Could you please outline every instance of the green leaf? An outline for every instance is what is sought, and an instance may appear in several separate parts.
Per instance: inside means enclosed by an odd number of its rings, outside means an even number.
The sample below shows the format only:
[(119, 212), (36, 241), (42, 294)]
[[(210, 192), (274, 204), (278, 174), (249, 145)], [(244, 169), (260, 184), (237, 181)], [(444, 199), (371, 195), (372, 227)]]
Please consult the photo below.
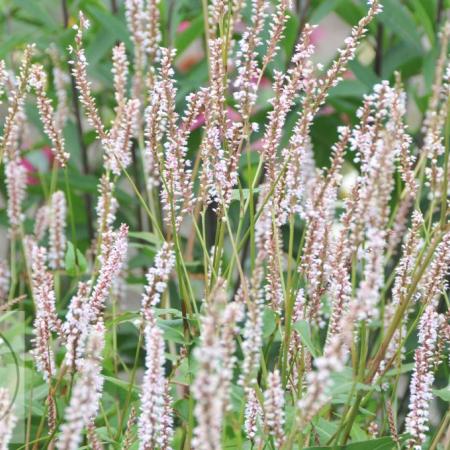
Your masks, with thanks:
[[(247, 200), (250, 194), (250, 189), (248, 188), (243, 188), (241, 189), (233, 189), (232, 191), (232, 195), (231, 200), (233, 201), (237, 200), (238, 201), (243, 200)], [(259, 188), (255, 188), (253, 191), (253, 195), (257, 195), (259, 192)]]
[(282, 42), (283, 48), (285, 53), (288, 57), (291, 55), (295, 45), (296, 45), (296, 41), (298, 32), (299, 21), (297, 17), (293, 14), (289, 14), (286, 24), (285, 34), (285, 38)]
[(318, 7), (314, 9), (309, 20), (310, 23), (316, 24), (322, 20), (324, 18), (330, 13), (335, 10), (336, 6), (340, 3), (341, 3), (341, 0), (327, 0), (329, 1), (320, 2)]
[(346, 79), (341, 81), (338, 85), (331, 89), (329, 93), (329, 98), (331, 99), (339, 97), (353, 97), (360, 98), (369, 91), (368, 84), (363, 83), (359, 80)]
[(162, 244), (161, 239), (157, 237), (154, 233), (142, 231), (143, 232), (129, 232), (129, 237), (143, 240), (157, 247), (158, 247)]
[[(69, 171), (70, 184), (73, 190), (78, 190), (85, 193), (91, 193), (96, 195), (98, 186), (98, 180), (95, 176), (90, 174), (88, 175), (81, 174), (74, 170)], [(59, 173), (57, 180), (57, 188), (64, 190), (65, 188), (65, 182), (64, 173)], [(51, 173), (46, 173), (41, 175), (45, 181), (50, 182), (51, 177)]]
[(421, 41), (421, 37), (417, 30), (417, 26), (409, 10), (398, 0), (383, 0), (383, 11), (379, 16), (379, 20), (392, 32), (408, 43), (412, 46), (421, 51), (422, 50)]
[(181, 399), (174, 402), (174, 408), (177, 413), (178, 416), (183, 420), (187, 422), (189, 419), (189, 401), (186, 399)]
[(111, 390), (110, 386), (108, 389), (108, 384), (112, 385), (118, 388), (126, 393), (130, 390), (133, 395), (133, 397), (137, 398), (138, 396), (138, 388), (135, 386), (131, 386), (131, 389), (129, 382), (113, 377), (104, 375), (105, 385), (105, 391), (111, 391)]
[(313, 357), (319, 357), (319, 352), (316, 348), (312, 340), (310, 327), (308, 323), (304, 320), (300, 320), (293, 325), (294, 330), (298, 332), (303, 343), (309, 350)]
[(33, 20), (37, 21), (49, 29), (53, 29), (61, 25), (56, 22), (56, 21), (52, 15), (44, 8), (43, 2), (24, 0), (13, 0), (13, 3), (19, 7), (20, 11), (26, 12)]
[(326, 442), (332, 438), (332, 437), (337, 430), (338, 426), (336, 423), (332, 422), (326, 420), (321, 417), (319, 417), (317, 421), (318, 422), (314, 424), (314, 428), (317, 433), (318, 433), (320, 438), (320, 442)]
[(393, 376), (405, 373), (412, 371), (414, 367), (414, 363), (407, 363), (400, 366), (402, 367), (399, 368), (395, 368), (391, 369), (386, 372), (386, 376)]
[(76, 276), (85, 273), (87, 269), (87, 262), (85, 257), (80, 250), (75, 248), (73, 244), (69, 241), (67, 245), (67, 250), (65, 256), (65, 265), (66, 273), (70, 276)]
[(370, 89), (372, 89), (373, 85), (379, 82), (379, 80), (377, 76), (370, 66), (362, 65), (358, 60), (354, 60), (349, 62), (349, 67), (358, 80), (360, 81)]
[(204, 269), (203, 262), (201, 261), (186, 261), (185, 264), (185, 266), (188, 272), (190, 273), (197, 274), (204, 273)]
[(354, 423), (351, 430), (351, 439), (357, 441), (363, 441), (367, 440), (369, 436), (367, 434), (361, 427), (358, 423)]
[(114, 435), (115, 429), (110, 427), (96, 427), (95, 433), (96, 431), (96, 433), (103, 443), (108, 442), (114, 444), (115, 442), (111, 436), (112, 435)]
[(2, 35), (2, 44), (0, 47), (0, 58), (4, 59), (11, 51), (16, 50), (21, 46), (25, 46), (29, 39), (29, 35), (28, 31), (23, 33), (18, 33), (14, 35), (9, 36), (9, 37)]
[(447, 386), (447, 387), (440, 389), (436, 390), (436, 389), (433, 390), (433, 394), (439, 397), (446, 402), (450, 402), (450, 385)]
[(342, 450), (391, 450), (396, 447), (396, 443), (394, 442), (392, 438), (387, 436), (388, 437), (384, 437), (376, 439), (362, 441), (353, 443), (343, 446), (332, 446), (310, 447), (303, 449), (305, 450), (328, 450), (332, 448)]
[(125, 312), (106, 322), (108, 326), (115, 326), (128, 322), (132, 323), (134, 326), (140, 319), (140, 313), (138, 312), (134, 312), (128, 311), (130, 312)]
[(85, 273), (87, 269), (87, 261), (83, 253), (78, 249), (76, 249), (76, 256), (77, 264), (79, 268), (80, 273)]
[(157, 322), (158, 326), (163, 330), (164, 334), (164, 339), (170, 341), (180, 344), (186, 344), (186, 341), (184, 337), (183, 331), (183, 323), (182, 319), (164, 320), (158, 319)]
[[(436, 47), (431, 51), (423, 58), (422, 71), (425, 83), (425, 92), (427, 95), (431, 93), (432, 88), (435, 74), (435, 69), (438, 56), (440, 50)], [(424, 105), (425, 106), (424, 111), (428, 105), (428, 101), (426, 101)]]
[[(344, 0), (340, 0), (334, 7), (334, 10), (345, 22), (351, 26), (355, 25), (359, 21), (361, 17), (365, 15), (368, 9), (361, 4), (354, 2), (349, 2)], [(330, 2), (320, 2), (326, 4)]]
[(397, 446), (392, 438), (388, 436), (376, 439), (362, 441), (349, 444), (341, 448), (347, 450), (391, 450)]
[(411, 0), (414, 7), (415, 16), (417, 20), (421, 23), (429, 39), (432, 46), (434, 45), (435, 39), (435, 35), (433, 25), (431, 18), (428, 14), (421, 1), (422, 0)]
[(263, 316), (263, 334), (264, 338), (268, 338), (275, 330), (276, 326), (276, 320), (274, 311), (271, 308), (267, 307), (264, 309)]
[(75, 276), (77, 272), (76, 261), (75, 250), (73, 244), (69, 241), (67, 244), (67, 248), (65, 256), (65, 267), (67, 274), (71, 276)]
[[(389, 78), (395, 70), (399, 70), (403, 65), (417, 59), (421, 57), (422, 52), (412, 45), (401, 43), (399, 45), (390, 48), (386, 53), (383, 60), (382, 73), (382, 78)], [(421, 66), (417, 64), (417, 70), (421, 71)]]
[[(103, 56), (112, 52), (111, 50), (115, 43), (117, 39), (113, 34), (108, 33), (108, 29), (103, 26), (101, 28), (101, 32), (99, 32), (97, 37), (94, 41), (90, 42), (86, 49), (86, 56), (89, 62), (90, 66), (94, 66), (100, 61)], [(91, 68), (88, 70), (91, 71)]]
[(173, 308), (156, 308), (155, 306), (154, 311), (156, 315), (156, 316), (169, 315), (174, 316), (178, 318), (182, 318), (182, 313), (180, 310)]
[(124, 42), (129, 48), (131, 45), (129, 34), (125, 22), (121, 20), (114, 15), (110, 14), (107, 10), (90, 4), (85, 6), (89, 14), (108, 31), (109, 35), (113, 36), (117, 40)]

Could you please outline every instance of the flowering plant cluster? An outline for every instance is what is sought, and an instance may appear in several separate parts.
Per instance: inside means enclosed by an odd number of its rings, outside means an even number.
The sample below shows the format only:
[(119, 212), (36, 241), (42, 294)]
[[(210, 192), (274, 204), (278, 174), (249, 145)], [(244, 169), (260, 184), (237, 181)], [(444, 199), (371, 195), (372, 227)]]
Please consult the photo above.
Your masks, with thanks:
[[(30, 44), (20, 51), (20, 63), (0, 60), (1, 135), (0, 148), (4, 206), (4, 257), (0, 262), (0, 314), (22, 310), (28, 333), (23, 398), (12, 403), (10, 389), (0, 386), (0, 449), (226, 449), (360, 448), (365, 449), (443, 449), (450, 445), (449, 372), (450, 316), (447, 278), (450, 266), (450, 53), (450, 23), (444, 2), (437, 2), (438, 30), (428, 29), (429, 58), (434, 72), (426, 78), (421, 110), (416, 112), (411, 78), (401, 70), (383, 73), (383, 47), (392, 37), (384, 28), (393, 10), (412, 21), (407, 8), (390, 0), (369, 0), (354, 9), (358, 16), (327, 66), (317, 63), (320, 27), (309, 23), (310, 11), (287, 0), (203, 0), (190, 24), (182, 21), (173, 38), (174, 2), (154, 0), (113, 1), (110, 16), (90, 2), (72, 5), (63, 0), (65, 39), (71, 44), (46, 48)], [(92, 36), (98, 16), (118, 27), (125, 38), (108, 49), (108, 66), (99, 85), (91, 74)], [(29, 176), (29, 157), (45, 140), (48, 147)], [(367, 81), (362, 95), (345, 95), (345, 86), (356, 89), (358, 74)], [(197, 51), (194, 68), (180, 61), (180, 52)], [(324, 3), (314, 13), (327, 14)], [(366, 62), (374, 54), (375, 70)]]

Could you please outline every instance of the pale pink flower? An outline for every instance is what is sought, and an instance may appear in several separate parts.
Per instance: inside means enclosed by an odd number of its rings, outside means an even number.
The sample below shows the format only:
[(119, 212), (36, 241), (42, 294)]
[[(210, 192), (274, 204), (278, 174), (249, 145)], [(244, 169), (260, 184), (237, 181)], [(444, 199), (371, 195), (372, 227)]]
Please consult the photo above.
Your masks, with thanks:
[(13, 431), (16, 424), (17, 419), (12, 410), (12, 400), (10, 395), (7, 389), (1, 386), (0, 391), (0, 450), (8, 450)]
[(67, 211), (66, 199), (63, 191), (57, 191), (52, 194), (50, 201), (49, 234), (49, 243), (50, 247), (49, 256), (49, 261), (51, 269), (60, 269), (64, 267), (64, 258), (67, 244), (65, 232)]
[[(221, 433), (223, 425), (223, 419), (229, 403), (230, 388), (235, 360), (234, 356), (235, 346), (234, 338), (237, 332), (236, 321), (240, 320), (242, 310), (242, 306), (234, 302), (226, 304), (226, 294), (223, 281), (219, 280), (218, 284), (211, 294), (212, 305), (208, 302), (206, 315), (202, 317), (202, 333), (199, 346), (195, 350), (194, 356), (200, 365), (192, 388), (193, 395), (196, 401), (194, 412), (198, 424), (194, 429), (194, 437), (192, 443), (193, 448), (200, 450), (221, 449)], [(222, 313), (220, 306), (225, 308)]]
[(160, 15), (159, 8), (160, 0), (147, 0), (147, 9), (146, 14), (147, 18), (146, 23), (146, 42), (145, 49), (151, 63), (158, 59), (159, 55), (159, 46), (162, 36), (160, 29)]
[(109, 132), (107, 137), (104, 142), (105, 150), (104, 156), (106, 168), (112, 171), (113, 174), (118, 175), (131, 164), (132, 158), (131, 152), (132, 140), (137, 129), (139, 115), (140, 101), (136, 99), (131, 99), (124, 104), (120, 115)]
[(79, 376), (73, 388), (70, 402), (64, 413), (65, 422), (60, 429), (60, 434), (56, 446), (57, 450), (78, 450), (81, 444), (83, 429), (88, 426), (95, 418), (99, 409), (103, 386), (103, 378), (101, 374), (102, 366), (102, 355), (104, 347), (104, 339), (105, 329), (102, 321), (98, 321), (91, 330), (87, 339), (86, 350), (85, 355), (79, 364)]
[(284, 159), (287, 163), (286, 174), (286, 192), (282, 202), (282, 207), (284, 214), (280, 216), (280, 223), (284, 223), (290, 213), (302, 212), (302, 200), (304, 199), (306, 186), (309, 178), (313, 179), (314, 169), (310, 146), (310, 129), (315, 116), (327, 98), (330, 89), (339, 83), (349, 61), (354, 59), (357, 46), (362, 38), (366, 34), (368, 25), (381, 10), (378, 0), (374, 0), (369, 3), (369, 11), (352, 30), (350, 37), (346, 38), (344, 48), (338, 51), (339, 55), (330, 68), (322, 78), (317, 79), (313, 77), (303, 80), (303, 87), (305, 94), (302, 100), (302, 111), (295, 125), (293, 133), (288, 146), (283, 152)]
[(240, 40), (235, 62), (238, 73), (234, 83), (235, 92), (234, 97), (238, 105), (238, 110), (244, 120), (250, 119), (251, 110), (256, 101), (256, 82), (260, 75), (260, 69), (257, 60), (257, 48), (263, 43), (260, 35), (264, 26), (264, 21), (267, 14), (266, 11), (268, 5), (265, 0), (252, 0), (252, 10), (251, 14), (252, 20), (252, 24), (247, 27)]
[(58, 129), (63, 129), (66, 122), (70, 114), (67, 90), (67, 86), (70, 82), (70, 75), (61, 67), (60, 63), (61, 56), (54, 45), (48, 50), (54, 67), (52, 71), (53, 75), (53, 82), (57, 101), (57, 105), (54, 117), (55, 124)]
[(436, 250), (432, 261), (421, 280), (417, 290), (419, 295), (418, 296), (423, 304), (427, 304), (432, 303), (436, 305), (442, 292), (447, 288), (448, 284), (446, 280), (446, 277), (449, 272), (450, 264), (450, 232), (447, 232), (442, 239)]
[(35, 298), (37, 319), (44, 319), (49, 325), (49, 330), (60, 332), (61, 330), (61, 322), (57, 315), (55, 303), (55, 297), (53, 277), (51, 273), (47, 269), (47, 253), (46, 249), (35, 244), (33, 244), (31, 248), (31, 279), (33, 294)]
[(0, 60), (0, 103), (1, 105), (2, 101), (1, 99), (4, 93), (4, 89), (6, 82), (8, 78), (8, 74), (5, 67), (5, 62), (4, 60)]
[(149, 99), (149, 104), (146, 109), (144, 118), (145, 122), (145, 128), (144, 132), (145, 138), (145, 147), (143, 153), (143, 161), (146, 177), (147, 190), (151, 191), (155, 187), (159, 186), (160, 182), (160, 177), (159, 160), (162, 159), (162, 155), (158, 148), (161, 142), (165, 128), (163, 104), (162, 101), (162, 88), (159, 80), (156, 80), (150, 92)]
[(133, 44), (134, 58), (134, 74), (132, 82), (132, 96), (135, 98), (141, 98), (144, 85), (144, 73), (147, 61), (146, 49), (147, 43), (147, 15), (145, 11), (144, 0), (127, 0), (124, 2), (125, 6), (125, 14), (130, 35), (131, 40)]
[(163, 208), (166, 214), (166, 220), (169, 225), (175, 224), (177, 228), (180, 224), (184, 214), (192, 210), (193, 202), (193, 183), (191, 177), (190, 161), (186, 158), (187, 150), (187, 130), (183, 127), (179, 128), (177, 124), (178, 120), (178, 115), (175, 108), (175, 102), (176, 92), (173, 67), (172, 62), (176, 52), (165, 48), (161, 48), (161, 61), (160, 78), (161, 100), (163, 104), (163, 116), (167, 123), (167, 138), (164, 144), (164, 158), (163, 171), (162, 175), (165, 179), (165, 183), (164, 188), (161, 193), (161, 197)]
[(164, 404), (163, 411), (160, 422), (161, 423), (160, 440), (160, 446), (161, 450), (171, 450), (171, 441), (174, 433), (173, 426), (173, 416), (174, 414), (172, 404), (172, 398), (169, 391), (169, 384), (166, 379), (164, 386)]
[(166, 381), (164, 375), (165, 349), (163, 334), (157, 325), (154, 317), (147, 313), (145, 328), (146, 368), (143, 379), (141, 397), (141, 412), (139, 418), (139, 437), (141, 450), (150, 450), (156, 448), (161, 442), (162, 425), (161, 420), (164, 414)]
[(253, 298), (251, 303), (249, 301), (243, 332), (242, 353), (243, 351), (243, 361), (241, 365), (241, 372), (239, 380), (239, 384), (245, 387), (250, 385), (256, 381), (257, 372), (259, 368), (260, 352), (262, 347), (263, 335), (262, 337), (263, 315), (263, 308), (261, 300), (258, 298)]
[(228, 11), (228, 2), (224, 0), (212, 0), (209, 6), (209, 15), (208, 19), (209, 25), (209, 31), (210, 39), (214, 38), (216, 34), (216, 29), (221, 22), (224, 18)]
[(340, 222), (342, 227), (337, 239), (332, 243), (329, 272), (329, 294), (331, 298), (332, 311), (328, 326), (326, 342), (328, 343), (330, 339), (333, 335), (339, 334), (346, 325), (345, 320), (346, 315), (352, 294), (352, 289), (350, 275), (348, 267), (353, 248), (350, 244), (349, 234), (355, 219), (359, 197), (359, 185), (355, 184), (351, 193), (345, 204), (345, 211), (341, 218)]
[(433, 369), (438, 333), (443, 320), (443, 317), (436, 312), (434, 304), (430, 304), (426, 308), (421, 318), (419, 326), (419, 347), (416, 349), (414, 358), (415, 360), (413, 373), (410, 386), (410, 395), (409, 412), (406, 419), (406, 430), (411, 436), (411, 444), (416, 450), (421, 450), (422, 445), (426, 438), (426, 433), (429, 429), (428, 425), (429, 415), (429, 405), (433, 396), (431, 391), (434, 378)]
[(47, 96), (46, 92), (47, 80), (47, 76), (42, 65), (34, 64), (31, 69), (31, 73), (29, 79), (29, 84), (36, 91), (37, 104), (41, 120), (43, 124), (44, 132), (46, 133), (52, 144), (51, 150), (60, 166), (64, 168), (70, 155), (65, 150), (65, 140), (61, 129), (56, 122), (55, 117), (55, 112), (51, 101)]
[(283, 429), (285, 420), (284, 415), (284, 405), (285, 407), (284, 392), (281, 383), (280, 375), (278, 369), (268, 374), (267, 381), (267, 388), (264, 394), (264, 421), (270, 435), (274, 437), (276, 448), (282, 446), (285, 438), (285, 434)]
[(243, 305), (237, 302), (234, 302), (227, 304), (222, 314), (222, 331), (221, 335), (222, 357), (222, 367), (221, 376), (222, 378), (221, 387), (224, 397), (223, 404), (223, 408), (225, 412), (230, 408), (229, 398), (231, 393), (231, 388), (234, 368), (237, 362), (237, 358), (235, 354), (236, 350), (236, 336), (239, 332), (239, 328), (236, 324), (243, 319)]
[(46, 264), (47, 260), (47, 253), (45, 248), (37, 246), (34, 242), (30, 244), (31, 256), (31, 280), (33, 296), (35, 304), (36, 312), (34, 323), (34, 329), (33, 348), (32, 352), (38, 371), (41, 372), (45, 380), (49, 382), (54, 374), (55, 366), (51, 339), (52, 331), (56, 331), (62, 337), (62, 325), (60, 320), (57, 315), (55, 303), (55, 294), (52, 274), (48, 272)]
[(102, 143), (106, 142), (107, 134), (99, 114), (98, 110), (91, 92), (91, 83), (88, 79), (87, 70), (88, 63), (83, 46), (83, 32), (89, 28), (90, 24), (81, 11), (79, 14), (79, 25), (75, 25), (72, 27), (76, 30), (75, 43), (75, 48), (69, 47), (69, 53), (74, 55), (74, 60), (68, 61), (72, 66), (72, 73), (75, 80), (79, 95), (80, 102), (85, 108), (89, 124), (94, 128), (98, 137)]
[(48, 229), (50, 221), (50, 209), (48, 205), (41, 205), (36, 212), (35, 217), (34, 234), (37, 241), (42, 240), (45, 234)]
[(145, 319), (149, 319), (153, 316), (152, 307), (159, 305), (161, 301), (162, 295), (166, 289), (172, 269), (175, 263), (175, 255), (173, 249), (173, 245), (165, 242), (155, 257), (154, 264), (148, 271), (146, 276), (147, 284), (142, 299), (142, 306), (141, 308), (142, 314)]
[(85, 350), (86, 338), (89, 332), (89, 326), (91, 315), (89, 300), (90, 283), (79, 282), (76, 294), (72, 298), (69, 304), (68, 310), (65, 321), (63, 325), (63, 331), (65, 344), (66, 348), (65, 363), (70, 370), (74, 370), (78, 362), (80, 361)]
[[(405, 239), (402, 256), (396, 268), (396, 275), (392, 292), (392, 301), (385, 306), (384, 317), (384, 325), (387, 330), (393, 318), (398, 307), (406, 298), (412, 282), (413, 273), (419, 251), (420, 237), (420, 230), (423, 224), (423, 215), (417, 210), (413, 212), (411, 228)], [(403, 358), (403, 352), (401, 346), (402, 340), (406, 335), (406, 324), (408, 317), (408, 311), (406, 311), (402, 321), (401, 327), (397, 329), (391, 339), (383, 360), (380, 364), (380, 371), (383, 371), (392, 358), (400, 352), (400, 357)]]
[(31, 59), (35, 44), (26, 46), (19, 70), (19, 76), (16, 84), (9, 95), (9, 104), (4, 122), (3, 131), (0, 141), (0, 158), (6, 161), (17, 160), (19, 156), (18, 151), (18, 140), (21, 129), (25, 121), (24, 105), (27, 91), (27, 87), (31, 64)]
[(324, 350), (324, 355), (315, 359), (315, 370), (310, 371), (306, 377), (307, 389), (297, 404), (300, 423), (307, 424), (328, 401), (330, 393), (329, 391), (333, 384), (331, 377), (332, 372), (341, 371), (344, 367), (344, 363), (346, 347), (340, 335), (336, 335), (332, 337)]
[(266, 43), (266, 48), (262, 63), (263, 69), (271, 61), (280, 49), (279, 44), (285, 36), (283, 35), (288, 17), (287, 11), (292, 5), (292, 0), (280, 0), (277, 4), (274, 12), (271, 16), (269, 22), (269, 37)]
[(113, 72), (114, 94), (117, 106), (116, 109), (116, 113), (119, 117), (126, 102), (127, 96), (128, 65), (129, 65), (126, 53), (125, 44), (121, 43), (116, 46), (113, 49), (112, 59), (113, 63), (112, 74)]
[(117, 200), (114, 196), (114, 186), (112, 182), (110, 182), (106, 174), (103, 174), (98, 185), (98, 191), (99, 195), (96, 208), (98, 232), (103, 233), (111, 229), (116, 217), (116, 213), (118, 206)]
[(103, 236), (104, 245), (102, 245), (101, 258), (102, 263), (97, 281), (89, 300), (92, 314), (92, 320), (94, 323), (99, 320), (104, 309), (106, 300), (108, 296), (114, 280), (122, 268), (123, 262), (126, 257), (128, 245), (127, 243), (128, 229), (128, 225), (122, 224), (117, 232), (109, 231)]
[(223, 392), (221, 388), (221, 383), (222, 379), (221, 374), (222, 350), (218, 331), (219, 325), (217, 314), (210, 310), (207, 316), (204, 316), (202, 322), (202, 332), (200, 344), (195, 351), (195, 356), (199, 365), (196, 377), (192, 387), (192, 394), (196, 401), (194, 413), (198, 423), (194, 429), (194, 437), (192, 443), (193, 448), (197, 450), (219, 450), (221, 447), (221, 431), (223, 423)]
[(0, 260), (0, 304), (5, 301), (7, 300), (10, 283), (10, 272), (6, 262), (2, 260)]
[(429, 184), (431, 188), (431, 195), (438, 197), (444, 193), (439, 193), (439, 190), (443, 175), (443, 168), (439, 166), (439, 157), (445, 152), (444, 137), (445, 122), (448, 114), (448, 99), (450, 95), (450, 64), (448, 61), (448, 43), (450, 35), (450, 23), (447, 19), (439, 34), (439, 38), (440, 53), (436, 62), (434, 79), (430, 98), (422, 127), (423, 141), (421, 152), (425, 153), (430, 163), (430, 167), (427, 167), (425, 172)]
[(244, 426), (247, 436), (250, 440), (254, 441), (258, 428), (258, 423), (263, 416), (263, 411), (261, 405), (253, 388), (246, 388), (245, 393), (246, 402), (245, 407), (245, 419)]
[(25, 217), (23, 212), (22, 205), (26, 195), (26, 191), (27, 173), (25, 167), (17, 160), (11, 160), (6, 163), (5, 172), (5, 178), (8, 196), (7, 211), (10, 226), (9, 230), (11, 235), (16, 235), (21, 227)]

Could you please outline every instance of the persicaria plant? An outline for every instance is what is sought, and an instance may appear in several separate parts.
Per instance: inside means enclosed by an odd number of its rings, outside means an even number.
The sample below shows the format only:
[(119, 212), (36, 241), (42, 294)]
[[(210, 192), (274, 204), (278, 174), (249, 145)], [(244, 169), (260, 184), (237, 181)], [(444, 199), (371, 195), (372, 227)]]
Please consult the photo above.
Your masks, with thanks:
[[(0, 61), (2, 207), (1, 218), (0, 309), (7, 332), (14, 337), (14, 317), (19, 317), (26, 334), (20, 395), (5, 386), (0, 386), (0, 449), (278, 449), (445, 449), (450, 445), (449, 372), (450, 315), (447, 279), (450, 265), (449, 182), (450, 101), (449, 8), (448, 1), (370, 1), (211, 0), (174, 2), (169, 0), (81, 1), (63, 2), (58, 34), (15, 48)], [(46, 10), (46, 0), (26, 7), (19, 1), (6, 1), (14, 35), (17, 23), (29, 17), (30, 10)]]

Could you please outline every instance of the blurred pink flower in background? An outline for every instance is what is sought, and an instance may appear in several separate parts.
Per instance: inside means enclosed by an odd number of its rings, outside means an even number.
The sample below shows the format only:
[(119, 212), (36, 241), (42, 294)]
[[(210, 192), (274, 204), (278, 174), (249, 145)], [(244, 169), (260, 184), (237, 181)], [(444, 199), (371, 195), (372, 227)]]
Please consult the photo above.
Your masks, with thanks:
[(272, 89), (272, 84), (271, 80), (270, 80), (265, 76), (264, 75), (261, 79), (259, 87), (262, 89)]
[(178, 26), (177, 31), (179, 33), (181, 33), (187, 30), (190, 26), (190, 22), (186, 20), (181, 22), (180, 23)]
[(263, 150), (263, 145), (264, 141), (262, 138), (257, 140), (251, 144), (251, 150), (253, 151), (257, 151), (259, 152)]
[(326, 37), (326, 33), (322, 26), (318, 25), (314, 30), (311, 35), (311, 39), (312, 43), (316, 45), (320, 42)]
[[(177, 57), (175, 64), (176, 68), (181, 72), (184, 73), (188, 72), (191, 68), (203, 60), (204, 56), (204, 50), (203, 52), (202, 42), (200, 38), (198, 38), (188, 46), (186, 50)], [(182, 33), (188, 29), (191, 25), (191, 21), (182, 21), (179, 25), (177, 29), (177, 33)]]
[(25, 158), (21, 158), (21, 165), (26, 168), (27, 174), (27, 184), (32, 185), (36, 185), (39, 183), (38, 179), (33, 176), (32, 174), (36, 172), (37, 172), (37, 170), (29, 160)]
[(51, 168), (53, 163), (54, 158), (50, 148), (46, 146), (39, 150), (33, 151), (32, 158), (29, 157), (29, 155), (21, 158), (21, 162), (22, 166), (26, 168), (27, 174), (27, 185), (35, 185), (39, 184), (39, 180), (33, 175), (38, 172), (39, 168), (37, 163), (34, 161), (38, 160), (42, 161), (48, 168)]
[(348, 79), (355, 80), (356, 78), (354, 74), (351, 70), (348, 70), (344, 72), (343, 77), (344, 79)]

